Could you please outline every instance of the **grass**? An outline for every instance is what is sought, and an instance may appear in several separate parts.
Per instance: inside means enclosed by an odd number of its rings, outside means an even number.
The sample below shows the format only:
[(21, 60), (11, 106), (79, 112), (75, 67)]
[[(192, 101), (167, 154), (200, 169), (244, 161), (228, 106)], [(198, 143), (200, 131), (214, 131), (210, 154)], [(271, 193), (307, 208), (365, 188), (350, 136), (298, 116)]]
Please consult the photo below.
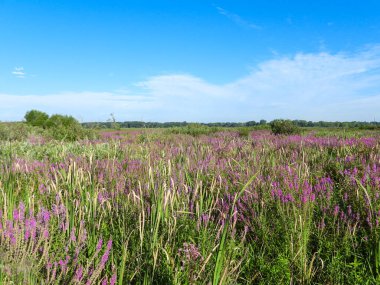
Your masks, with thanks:
[(335, 134), (322, 130), (295, 136), (274, 136), (265, 130), (240, 129), (232, 130), (200, 130), (192, 127), (182, 130), (141, 130), (109, 132), (92, 141), (70, 142), (24, 138), (16, 141), (0, 141), (0, 284), (104, 284), (380, 284), (380, 180), (380, 137), (378, 132), (353, 130)]

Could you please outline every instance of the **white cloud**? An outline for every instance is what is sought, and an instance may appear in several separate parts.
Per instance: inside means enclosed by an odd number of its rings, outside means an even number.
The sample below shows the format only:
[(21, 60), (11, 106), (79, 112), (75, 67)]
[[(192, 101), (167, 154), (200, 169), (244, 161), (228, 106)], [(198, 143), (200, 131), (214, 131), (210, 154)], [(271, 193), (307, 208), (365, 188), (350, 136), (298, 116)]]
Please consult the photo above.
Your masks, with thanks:
[(25, 72), (23, 67), (15, 67), (11, 73), (18, 78), (25, 78), (26, 73)]
[(201, 78), (187, 74), (172, 74), (153, 76), (128, 88), (110, 92), (78, 92), (53, 94), (44, 96), (35, 95), (23, 96), (0, 94), (0, 120), (20, 120), (26, 111), (34, 108), (53, 113), (71, 114), (86, 121), (108, 119), (110, 113), (114, 113), (117, 120), (184, 121), (243, 121), (282, 118), (313, 120), (372, 120), (380, 108), (380, 46), (374, 46), (355, 53), (332, 53), (297, 54), (292, 57), (284, 57), (262, 62), (246, 76), (225, 84), (213, 84)]
[(215, 85), (190, 75), (169, 75), (152, 77), (140, 84), (152, 98), (160, 98), (161, 106), (167, 118), (208, 121), (241, 121), (265, 119), (284, 118), (315, 120), (371, 120), (380, 108), (380, 47), (373, 47), (364, 51), (353, 54), (338, 53), (298, 54), (290, 58), (280, 58), (264, 62), (260, 64), (246, 76), (224, 85)]

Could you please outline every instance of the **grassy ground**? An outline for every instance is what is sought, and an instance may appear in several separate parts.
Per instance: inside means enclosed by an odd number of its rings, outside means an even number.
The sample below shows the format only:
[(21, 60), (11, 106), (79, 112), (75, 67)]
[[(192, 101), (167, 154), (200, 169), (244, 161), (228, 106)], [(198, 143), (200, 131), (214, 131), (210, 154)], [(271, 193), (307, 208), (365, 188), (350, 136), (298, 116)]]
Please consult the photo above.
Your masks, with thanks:
[(78, 142), (49, 141), (33, 137), (0, 142), (0, 284), (380, 284), (380, 136), (378, 132), (353, 130), (346, 131), (305, 130), (301, 136), (273, 136), (266, 130), (240, 129), (195, 130), (191, 129), (102, 131), (100, 139)]

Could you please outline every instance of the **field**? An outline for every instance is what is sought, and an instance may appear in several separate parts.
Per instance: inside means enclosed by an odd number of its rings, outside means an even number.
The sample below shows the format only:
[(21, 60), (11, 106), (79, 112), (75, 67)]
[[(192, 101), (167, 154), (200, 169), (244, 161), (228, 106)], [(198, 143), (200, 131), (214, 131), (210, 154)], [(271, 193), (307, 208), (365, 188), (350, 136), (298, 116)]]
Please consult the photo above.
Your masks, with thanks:
[(276, 136), (265, 130), (248, 131), (230, 130), (191, 134), (178, 131), (142, 130), (103, 132), (99, 139), (68, 142), (31, 137), (18, 141), (0, 141), (0, 284), (380, 284), (380, 133), (375, 131), (354, 131), (335, 133), (323, 130), (309, 131), (300, 135)]

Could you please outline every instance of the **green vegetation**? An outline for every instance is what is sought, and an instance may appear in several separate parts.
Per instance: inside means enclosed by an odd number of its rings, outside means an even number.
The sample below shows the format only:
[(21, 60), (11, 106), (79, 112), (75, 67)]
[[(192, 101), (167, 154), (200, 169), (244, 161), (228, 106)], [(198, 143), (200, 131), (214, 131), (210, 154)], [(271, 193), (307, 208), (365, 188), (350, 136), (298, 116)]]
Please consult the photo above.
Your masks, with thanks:
[[(43, 127), (24, 124), (0, 124), (0, 135), (12, 129), (14, 140), (9, 135), (0, 142), (0, 284), (380, 284), (380, 132), (372, 130), (341, 130), (314, 129), (301, 135), (274, 135), (268, 130), (256, 130), (254, 126), (231, 129), (192, 125), (181, 128), (104, 131), (99, 131), (99, 138), (95, 140), (76, 140), (64, 131), (65, 140), (49, 137), (50, 131), (79, 125), (69, 116), (53, 115), (46, 120)], [(30, 137), (39, 133), (46, 139), (36, 143)]]
[(41, 127), (45, 127), (46, 123), (46, 122), (49, 118), (48, 114), (45, 113), (37, 110), (31, 110), (26, 113), (24, 117), (26, 121), (26, 123), (32, 126)]
[(209, 127), (204, 125), (198, 124), (189, 124), (183, 127), (173, 127), (166, 130), (167, 135), (168, 134), (185, 134), (193, 136), (208, 135), (216, 132), (221, 131), (221, 128), (215, 127)]
[(0, 123), (0, 141), (19, 141), (24, 140), (27, 138), (30, 131), (30, 128), (26, 125), (22, 123)]
[(97, 137), (97, 133), (93, 129), (84, 128), (75, 118), (71, 116), (55, 114), (49, 117), (46, 113), (36, 110), (30, 110), (25, 115), (25, 122), (11, 123), (0, 123), (0, 140), (17, 141), (25, 140), (29, 138), (39, 138), (45, 140), (51, 140), (51, 139), (67, 141), (74, 141), (86, 139), (94, 139)]
[(300, 129), (295, 125), (294, 125), (292, 121), (288, 120), (275, 120), (270, 123), (270, 126), (273, 134), (278, 135), (282, 134), (285, 135), (299, 134), (300, 133)]
[[(83, 126), (87, 128), (96, 128), (100, 129), (109, 128), (114, 128), (115, 124), (116, 124), (118, 128), (162, 128), (181, 127), (185, 127), (195, 123), (181, 122), (167, 122), (163, 123), (157, 122), (128, 121), (124, 122), (116, 122), (113, 117), (107, 122), (95, 122), (83, 123)], [(306, 128), (334, 128), (349, 129), (356, 128), (360, 129), (379, 130), (380, 128), (380, 122), (359, 122), (355, 121), (351, 122), (330, 122), (322, 121), (316, 122), (301, 120), (292, 120), (291, 122), (295, 125), (299, 127)], [(255, 129), (269, 129), (269, 123), (265, 120), (260, 120), (259, 122), (253, 121), (243, 122), (239, 123), (233, 122), (201, 123), (200, 125), (211, 127), (227, 128), (250, 127), (255, 127)]]
[(46, 116), (37, 111), (29, 113), (25, 123), (0, 123), (0, 284), (380, 284), (380, 132), (375, 130), (313, 128), (300, 134), (292, 121), (277, 121), (271, 124), (272, 131), (255, 126), (241, 126), (233, 129), (195, 124), (163, 129), (100, 131), (97, 140), (81, 140), (84, 129), (73, 117), (60, 115)]

